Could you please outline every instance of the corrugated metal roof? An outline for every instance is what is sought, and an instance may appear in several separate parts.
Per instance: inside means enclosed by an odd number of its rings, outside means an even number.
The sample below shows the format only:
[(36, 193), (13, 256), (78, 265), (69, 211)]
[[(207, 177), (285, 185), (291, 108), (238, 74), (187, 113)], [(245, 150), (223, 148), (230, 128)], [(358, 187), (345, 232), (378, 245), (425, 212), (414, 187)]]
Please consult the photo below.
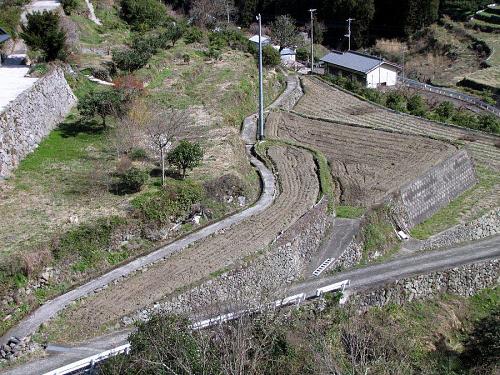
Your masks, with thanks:
[[(261, 39), (263, 44), (268, 44), (272, 41), (271, 40), (268, 36), (262, 35)], [(255, 35), (248, 39), (252, 42), (257, 43), (259, 42), (259, 36), (257, 35)]]
[(10, 37), (4, 30), (0, 28), (0, 43), (4, 42), (9, 39), (10, 39)]
[(335, 51), (329, 53), (319, 60), (324, 62), (348, 69), (353, 71), (360, 72), (365, 74), (376, 68), (383, 63), (388, 64), (398, 67), (395, 65), (379, 59), (376, 57), (355, 52), (350, 51), (346, 52), (339, 52)]
[(288, 48), (283, 48), (285, 49), (281, 50), (280, 54), (283, 56), (284, 55), (296, 55), (296, 51), (294, 49)]

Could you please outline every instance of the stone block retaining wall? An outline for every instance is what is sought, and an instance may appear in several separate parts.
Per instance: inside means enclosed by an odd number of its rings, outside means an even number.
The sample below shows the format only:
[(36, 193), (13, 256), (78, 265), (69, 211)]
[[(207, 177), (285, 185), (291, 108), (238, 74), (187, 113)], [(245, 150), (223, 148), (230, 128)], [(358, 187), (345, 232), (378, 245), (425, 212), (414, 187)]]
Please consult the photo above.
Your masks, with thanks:
[(407, 226), (410, 228), (420, 223), (431, 216), (441, 208), (444, 207), (466, 190), (473, 186), (477, 181), (473, 161), (465, 150), (460, 150), (452, 156), (432, 168), (420, 177), (400, 189), (400, 196), (402, 205), (406, 213)]
[(424, 299), (428, 299), (439, 294), (446, 293), (469, 297), (476, 293), (482, 289), (498, 285), (500, 274), (500, 260), (496, 259), (491, 261), (466, 265), (443, 271), (432, 272), (428, 274), (405, 278), (386, 285), (355, 292), (349, 299), (349, 303), (353, 304), (363, 310), (367, 309), (374, 306), (383, 306), (392, 303), (400, 305), (413, 300)]
[(59, 123), (65, 118), (71, 109), (76, 103), (76, 99), (64, 76), (63, 69), (56, 68), (45, 76), (37, 81), (32, 87), (21, 94), (0, 113), (0, 178), (8, 177), (12, 171), (26, 155), (35, 150), (42, 139)]
[(327, 212), (327, 199), (323, 198), (321, 202), (316, 205), (275, 240), (260, 258), (239, 267), (207, 281), (189, 291), (182, 293), (163, 303), (158, 303), (153, 307), (137, 312), (134, 316), (122, 318), (122, 322), (127, 325), (138, 319), (147, 320), (152, 313), (161, 312), (168, 312), (185, 313), (196, 316), (199, 311), (206, 315), (216, 315), (229, 308), (233, 309), (242, 306), (257, 305), (265, 301), (274, 300), (282, 296), (288, 284), (300, 277), (310, 258), (318, 248), (331, 220), (330, 216)]

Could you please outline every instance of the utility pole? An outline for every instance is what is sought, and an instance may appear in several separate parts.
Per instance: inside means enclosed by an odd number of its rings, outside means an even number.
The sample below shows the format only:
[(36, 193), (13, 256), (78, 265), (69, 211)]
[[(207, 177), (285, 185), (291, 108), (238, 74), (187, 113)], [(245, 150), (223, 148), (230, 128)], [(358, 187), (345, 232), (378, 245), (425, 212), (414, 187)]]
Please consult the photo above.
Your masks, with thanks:
[(351, 18), (347, 19), (348, 25), (348, 33), (344, 36), (348, 38), (348, 51), (352, 50), (351, 49), (351, 22), (355, 20), (356, 19)]
[(315, 13), (316, 9), (309, 9), (309, 10), (311, 17), (311, 61), (311, 74), (313, 74), (314, 60), (314, 11)]
[(259, 40), (258, 38), (259, 44), (259, 116), (258, 131), (259, 137), (258, 135), (259, 140), (264, 140), (264, 110), (263, 75), (262, 51), (262, 28), (261, 19), (262, 19), (260, 14), (258, 14), (257, 19), (259, 22)]

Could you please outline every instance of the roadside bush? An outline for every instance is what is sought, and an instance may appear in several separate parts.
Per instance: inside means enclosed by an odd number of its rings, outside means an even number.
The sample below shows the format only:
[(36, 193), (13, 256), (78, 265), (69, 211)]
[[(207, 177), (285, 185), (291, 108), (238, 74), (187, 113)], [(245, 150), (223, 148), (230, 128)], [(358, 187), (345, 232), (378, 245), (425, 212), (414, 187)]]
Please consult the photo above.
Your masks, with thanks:
[(198, 27), (194, 26), (193, 27), (189, 27), (184, 34), (184, 40), (186, 44), (198, 43), (202, 41), (203, 39), (203, 32)]
[(182, 181), (169, 180), (166, 186), (159, 191), (146, 193), (134, 199), (131, 203), (135, 209), (137, 214), (144, 220), (164, 224), (174, 221), (178, 218), (188, 215), (193, 204), (200, 202), (204, 195), (203, 188), (194, 182), (186, 180)]
[(61, 4), (66, 15), (71, 15), (72, 12), (78, 8), (78, 1), (76, 0), (61, 0)]
[(36, 12), (31, 14), (27, 14), (27, 21), (25, 25), (23, 23), (21, 36), (29, 47), (42, 52), (44, 61), (52, 61), (56, 59), (65, 60), (65, 47), (66, 37), (65, 33), (61, 30), (59, 22), (59, 15), (55, 13), (45, 11), (43, 12)]
[(186, 140), (183, 140), (169, 153), (167, 158), (169, 163), (177, 167), (181, 173), (183, 178), (185, 178), (187, 170), (191, 170), (196, 167), (200, 165), (203, 158), (203, 151), (201, 147), (198, 143), (192, 143)]
[(139, 192), (144, 184), (148, 178), (148, 174), (145, 172), (135, 167), (133, 167), (121, 173), (116, 175), (117, 181), (112, 185), (111, 190), (113, 193), (118, 195), (131, 194)]
[(113, 216), (108, 218), (100, 218), (94, 222), (82, 224), (75, 228), (71, 229), (62, 235), (53, 250), (53, 253), (56, 260), (61, 260), (66, 257), (73, 258), (76, 256), (84, 260), (89, 264), (93, 264), (101, 259), (101, 255), (103, 251), (107, 251), (110, 245), (113, 232), (118, 226), (126, 224), (126, 220), (117, 216)]
[(120, 0), (121, 9), (120, 16), (129, 24), (133, 26), (134, 29), (139, 30), (147, 30), (164, 25), (170, 19), (167, 15), (167, 10), (164, 4), (157, 0)]
[(413, 115), (418, 116), (424, 116), (428, 110), (428, 108), (427, 104), (425, 100), (422, 96), (418, 94), (414, 94), (408, 99), (407, 106), (408, 111)]
[(457, 125), (473, 129), (477, 129), (479, 124), (478, 125), (478, 120), (477, 116), (473, 114), (466, 110), (459, 110), (461, 111), (456, 111), (451, 119), (451, 122)]
[(375, 103), (382, 104), (383, 102), (383, 96), (378, 90), (370, 88), (365, 88), (367, 89), (364, 89), (361, 95), (366, 98), (366, 99)]
[(406, 102), (405, 98), (400, 92), (396, 91), (391, 91), (386, 95), (385, 104), (388, 108), (392, 109), (399, 112), (405, 112), (406, 110)]
[(434, 110), (434, 112), (438, 115), (441, 120), (441, 121), (445, 121), (449, 119), (454, 115), (455, 111), (455, 107), (454, 107), (453, 103), (452, 103), (448, 101), (442, 101)]
[(204, 183), (204, 188), (208, 196), (213, 199), (222, 202), (224, 201), (224, 197), (231, 196), (239, 196), (244, 195), (245, 189), (245, 185), (243, 181), (238, 177), (232, 174), (227, 174), (215, 179), (208, 181)]
[(485, 114), (487, 115), (483, 115), (479, 116), (478, 121), (478, 129), (484, 131), (496, 134), (500, 134), (500, 119), (494, 115), (492, 114)]
[(133, 49), (122, 49), (116, 49), (112, 51), (112, 59), (118, 69), (128, 72), (132, 72), (141, 68), (146, 65), (148, 61), (152, 56), (150, 53), (138, 51)]
[(263, 47), (262, 54), (262, 58), (263, 64), (265, 67), (272, 68), (277, 66), (281, 63), (281, 59), (279, 51), (269, 45)]

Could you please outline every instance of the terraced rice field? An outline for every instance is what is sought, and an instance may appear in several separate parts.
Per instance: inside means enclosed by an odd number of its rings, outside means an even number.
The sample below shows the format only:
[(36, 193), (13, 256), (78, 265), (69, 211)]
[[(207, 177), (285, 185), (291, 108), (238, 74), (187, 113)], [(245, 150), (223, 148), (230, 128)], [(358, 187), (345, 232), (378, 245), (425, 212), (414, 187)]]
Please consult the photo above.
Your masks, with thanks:
[(490, 210), (500, 207), (500, 149), (494, 146), (500, 141), (500, 137), (477, 132), (473, 133), (467, 130), (441, 124), (412, 116), (397, 113), (358, 98), (350, 94), (340, 90), (318, 79), (307, 77), (303, 79), (305, 94), (293, 110), (313, 117), (366, 126), (378, 129), (387, 129), (403, 133), (429, 136), (463, 143), (475, 161), (480, 179), (480, 183), (464, 197), (457, 219), (463, 223), (469, 222), (477, 218)]
[[(115, 321), (122, 316), (131, 314), (139, 309), (149, 306), (180, 288), (190, 285), (208, 277), (213, 273), (230, 266), (243, 259), (265, 249), (281, 231), (285, 230), (314, 205), (319, 193), (319, 184), (316, 172), (316, 168), (312, 155), (305, 150), (284, 146), (273, 146), (268, 151), (269, 158), (273, 161), (279, 181), (279, 195), (272, 206), (265, 211), (224, 231), (197, 243), (164, 261), (152, 266), (144, 272), (140, 272), (116, 284), (85, 300), (77, 308), (67, 310), (60, 319), (52, 323), (53, 327), (49, 327), (49, 332), (64, 332), (64, 337), (55, 337), (56, 340), (64, 341), (68, 338), (84, 338), (98, 333), (102, 326)], [(57, 330), (57, 324), (64, 324), (64, 330)]]
[(413, 135), (403, 135), (398, 133), (374, 130), (365, 128), (308, 119), (294, 114), (279, 112), (274, 112), (267, 118), (267, 137), (291, 140), (317, 148), (325, 154), (329, 161), (334, 178), (338, 181), (341, 191), (337, 192), (342, 204), (361, 206), (369, 206), (379, 202), (391, 191), (395, 190), (407, 182), (411, 181), (431, 167), (455, 152), (456, 148), (450, 144)]
[(418, 118), (413, 116), (401, 114), (380, 107), (335, 88), (322, 81), (312, 78), (303, 78), (303, 85), (306, 93), (296, 106), (295, 111), (311, 116), (367, 126), (382, 129), (389, 129), (411, 134), (425, 135), (454, 141), (461, 140), (466, 144), (465, 146), (471, 153), (476, 162), (495, 171), (500, 171), (500, 150), (493, 145), (500, 140), (500, 137), (487, 135), (474, 135), (477, 141), (471, 142), (463, 141), (471, 132), (465, 129), (444, 125)]

